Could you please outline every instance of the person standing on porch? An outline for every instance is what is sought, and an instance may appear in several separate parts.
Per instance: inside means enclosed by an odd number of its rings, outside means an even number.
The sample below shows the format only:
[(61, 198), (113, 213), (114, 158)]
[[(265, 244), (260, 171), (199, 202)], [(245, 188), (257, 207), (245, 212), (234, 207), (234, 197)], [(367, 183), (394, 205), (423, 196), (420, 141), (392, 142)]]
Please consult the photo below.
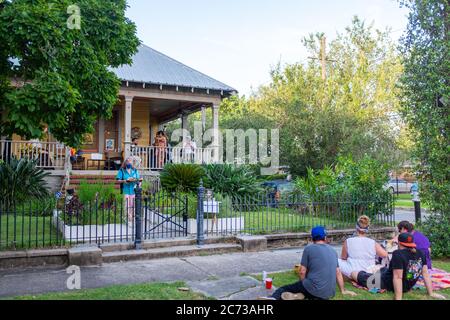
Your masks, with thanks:
[(122, 184), (121, 190), (124, 195), (126, 209), (129, 223), (132, 224), (134, 220), (134, 213), (135, 191), (136, 187), (142, 180), (137, 169), (133, 165), (133, 158), (129, 157), (123, 164), (117, 175), (116, 179)]
[(163, 131), (159, 131), (156, 136), (155, 139), (154, 146), (156, 150), (156, 166), (158, 170), (162, 170), (164, 168), (166, 156), (166, 151), (168, 140), (164, 132)]

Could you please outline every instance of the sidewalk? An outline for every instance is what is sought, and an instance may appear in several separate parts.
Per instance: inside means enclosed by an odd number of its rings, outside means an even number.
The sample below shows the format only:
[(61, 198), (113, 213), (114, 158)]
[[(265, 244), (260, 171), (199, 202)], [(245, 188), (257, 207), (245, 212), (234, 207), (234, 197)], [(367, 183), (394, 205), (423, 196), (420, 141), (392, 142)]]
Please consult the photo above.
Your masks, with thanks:
[[(218, 299), (253, 299), (263, 294), (267, 294), (260, 283), (243, 274), (258, 274), (264, 271), (271, 272), (290, 270), (300, 261), (303, 250), (298, 248), (252, 253), (238, 253), (215, 256), (204, 256), (181, 258), (170, 258), (158, 260), (105, 264), (100, 267), (89, 267), (81, 268), (81, 289), (99, 288), (116, 285), (163, 282), (186, 281), (189, 286), (196, 290)], [(0, 297), (6, 297), (68, 291), (66, 283), (70, 275), (66, 273), (66, 269), (28, 269), (24, 270), (10, 270), (0, 271)], [(336, 251), (340, 252), (340, 247), (336, 247)], [(228, 286), (223, 285), (228, 282)]]

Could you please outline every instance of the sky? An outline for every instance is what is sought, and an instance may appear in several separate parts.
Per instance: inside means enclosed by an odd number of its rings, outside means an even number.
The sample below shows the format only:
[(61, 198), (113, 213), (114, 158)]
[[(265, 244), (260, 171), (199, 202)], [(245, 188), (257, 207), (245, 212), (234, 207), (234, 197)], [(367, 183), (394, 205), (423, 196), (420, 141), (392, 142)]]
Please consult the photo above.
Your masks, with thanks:
[(163, 1), (149, 0), (128, 0), (127, 16), (136, 23), (139, 38), (147, 45), (238, 90), (240, 94), (248, 95), (261, 85), (270, 82), (270, 69), (279, 63), (293, 63), (308, 60), (308, 55), (300, 40), (311, 33), (324, 32), (330, 41), (350, 24), (353, 16), (357, 15), (368, 22), (374, 22), (376, 28), (392, 28), (392, 37), (398, 40), (407, 24), (407, 10), (399, 7), (397, 0), (213, 0), (167, 0)]

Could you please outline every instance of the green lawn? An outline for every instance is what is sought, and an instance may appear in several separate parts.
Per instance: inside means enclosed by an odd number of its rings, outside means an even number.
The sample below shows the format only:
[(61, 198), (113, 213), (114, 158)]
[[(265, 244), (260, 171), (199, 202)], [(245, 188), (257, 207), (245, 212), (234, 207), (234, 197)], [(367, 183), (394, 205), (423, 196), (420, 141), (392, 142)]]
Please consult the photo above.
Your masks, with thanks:
[[(161, 283), (130, 285), (121, 285), (113, 286), (97, 289), (88, 289), (63, 293), (53, 293), (41, 295), (15, 297), (14, 300), (205, 300), (209, 299), (201, 294), (190, 291), (182, 291), (178, 289), (187, 287), (184, 282), (177, 282), (173, 283)], [(372, 294), (366, 291), (354, 288), (352, 285), (347, 283), (346, 288), (357, 293), (357, 297), (343, 296), (339, 292), (333, 300), (393, 300), (393, 293), (377, 294)], [(270, 274), (269, 276), (273, 278), (275, 286), (280, 287), (298, 281), (298, 277), (293, 270), (288, 272)], [(404, 300), (427, 300), (432, 299), (427, 296), (426, 291), (414, 291), (404, 295)], [(435, 261), (435, 267), (446, 270), (450, 270), (450, 261)], [(438, 291), (450, 300), (450, 289)], [(261, 282), (261, 276), (255, 276)], [(247, 276), (247, 274), (241, 274), (241, 276)]]
[(61, 243), (62, 237), (51, 224), (51, 217), (42, 217), (17, 215), (15, 218), (14, 215), (5, 215), (0, 217), (0, 250), (9, 249), (34, 248), (50, 247)]
[[(312, 227), (319, 225), (325, 226), (328, 229), (342, 229), (353, 228), (357, 217), (357, 213), (351, 213), (342, 215), (340, 220), (330, 213), (323, 213), (315, 216), (308, 214), (303, 215), (291, 209), (282, 208), (278, 209), (268, 209), (257, 212), (243, 212), (239, 215), (245, 218), (245, 231), (254, 234), (267, 234), (277, 232), (309, 232)], [(389, 221), (374, 221), (374, 225), (384, 226), (389, 225)]]
[(179, 288), (184, 288), (187, 286), (182, 282), (177, 282), (175, 283), (161, 283), (130, 285), (120, 285), (97, 289), (89, 289), (63, 293), (54, 293), (32, 296), (25, 296), (15, 297), (14, 300), (206, 300), (207, 298), (200, 294), (189, 291), (180, 291)]
[[(337, 296), (332, 300), (394, 300), (394, 293), (374, 294), (370, 293), (367, 291), (358, 289), (354, 287), (350, 283), (346, 283), (346, 288), (357, 293), (358, 295), (354, 297), (348, 296), (343, 296), (337, 288)], [(299, 280), (297, 275), (293, 270), (288, 272), (271, 274), (268, 276), (274, 279), (274, 286), (279, 287), (294, 283)], [(435, 300), (428, 296), (426, 290), (421, 290), (419, 291), (413, 291), (404, 295), (404, 300)], [(434, 267), (445, 270), (450, 272), (450, 259), (445, 261), (434, 261)], [(446, 289), (438, 292), (440, 294), (444, 295), (448, 299), (450, 299), (450, 289)], [(262, 281), (262, 275), (254, 277), (260, 281)]]
[[(395, 195), (395, 207), (400, 208), (414, 208), (414, 202), (412, 201), (412, 197), (413, 198), (411, 194), (400, 194), (399, 196)], [(429, 208), (425, 203), (421, 203), (421, 207), (425, 209)]]

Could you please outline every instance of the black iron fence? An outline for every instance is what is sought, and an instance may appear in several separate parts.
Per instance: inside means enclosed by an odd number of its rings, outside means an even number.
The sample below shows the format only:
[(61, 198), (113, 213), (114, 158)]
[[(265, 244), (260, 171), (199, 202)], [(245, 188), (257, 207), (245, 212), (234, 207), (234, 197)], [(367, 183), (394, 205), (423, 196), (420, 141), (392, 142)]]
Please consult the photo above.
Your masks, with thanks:
[(61, 247), (84, 243), (97, 244), (120, 242), (137, 242), (153, 239), (168, 239), (180, 237), (197, 237), (200, 244), (205, 237), (235, 235), (243, 234), (252, 235), (292, 232), (305, 232), (317, 225), (322, 225), (330, 229), (343, 229), (354, 228), (358, 217), (364, 214), (371, 218), (373, 227), (380, 226), (393, 226), (395, 222), (394, 197), (389, 194), (373, 199), (356, 198), (350, 196), (307, 198), (297, 195), (292, 195), (278, 199), (271, 194), (261, 194), (243, 197), (226, 197), (207, 192), (201, 187), (198, 194), (183, 194), (162, 192), (157, 187), (153, 193), (141, 195), (141, 190), (137, 191), (136, 199), (124, 200), (122, 196), (106, 200), (102, 199), (81, 203), (76, 196), (58, 201), (35, 201), (13, 206), (7, 206), (0, 203), (0, 250)]
[(256, 195), (229, 198), (225, 197), (216, 198), (203, 201), (204, 222), (204, 232), (208, 235), (216, 235), (239, 234), (258, 235), (275, 233), (308, 232), (315, 226), (319, 225), (324, 226), (328, 229), (350, 229), (355, 228), (357, 219), (362, 215), (366, 215), (372, 220), (372, 227), (394, 226), (395, 222), (394, 198), (389, 194), (374, 199), (360, 198), (342, 195), (338, 197), (324, 196), (311, 199), (296, 195), (290, 195), (278, 200), (271, 194), (264, 193)]

